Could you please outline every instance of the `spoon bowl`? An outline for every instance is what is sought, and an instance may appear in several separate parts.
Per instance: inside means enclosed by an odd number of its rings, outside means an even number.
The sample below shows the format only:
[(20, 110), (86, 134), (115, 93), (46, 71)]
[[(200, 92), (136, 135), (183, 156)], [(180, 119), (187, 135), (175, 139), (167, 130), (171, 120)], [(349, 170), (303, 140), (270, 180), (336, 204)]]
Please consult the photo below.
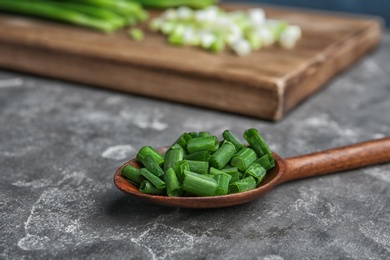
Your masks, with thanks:
[[(275, 166), (272, 170), (268, 171), (260, 186), (252, 190), (244, 192), (219, 196), (195, 197), (172, 197), (166, 196), (145, 194), (139, 191), (138, 188), (121, 175), (122, 168), (127, 165), (131, 165), (137, 168), (142, 166), (135, 158), (123, 164), (116, 172), (114, 176), (114, 183), (117, 188), (125, 193), (138, 198), (146, 202), (172, 207), (193, 208), (217, 208), (237, 205), (249, 202), (261, 196), (276, 186), (285, 182), (310, 177), (353, 169), (383, 163), (390, 162), (390, 137), (380, 139), (374, 140), (306, 155), (285, 159), (281, 158), (278, 154), (273, 153), (275, 160)], [(168, 149), (166, 148), (159, 148), (158, 152), (163, 153)]]

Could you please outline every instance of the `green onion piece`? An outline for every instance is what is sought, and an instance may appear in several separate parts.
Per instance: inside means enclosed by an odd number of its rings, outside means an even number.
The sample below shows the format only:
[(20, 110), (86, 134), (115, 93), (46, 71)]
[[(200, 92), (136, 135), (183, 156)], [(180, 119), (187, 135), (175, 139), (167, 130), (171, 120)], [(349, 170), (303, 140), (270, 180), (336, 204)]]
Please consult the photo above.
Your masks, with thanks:
[(201, 131), (203, 132), (199, 132), (198, 136), (201, 137), (205, 137), (210, 136), (210, 133), (206, 131)]
[(183, 133), (175, 142), (174, 144), (178, 144), (184, 149), (188, 148), (187, 147), (187, 144), (188, 140), (189, 140), (193, 137), (188, 133)]
[(244, 137), (247, 141), (252, 149), (255, 151), (259, 158), (266, 154), (272, 154), (271, 150), (270, 149), (262, 137), (256, 129), (252, 128), (247, 130), (244, 133)]
[(176, 163), (179, 161), (183, 160), (184, 156), (184, 152), (181, 146), (177, 144), (174, 144), (166, 153), (164, 159), (165, 160), (164, 165), (164, 169), (165, 173), (169, 168), (174, 168)]
[(143, 31), (137, 28), (131, 28), (128, 32), (130, 37), (134, 40), (137, 41), (142, 41), (144, 39), (144, 35)]
[(188, 160), (201, 161), (209, 161), (209, 160), (211, 156), (209, 152), (207, 151), (198, 151), (200, 152), (195, 152), (191, 154), (188, 154), (184, 156), (184, 159)]
[(164, 163), (164, 159), (162, 155), (155, 150), (155, 149), (150, 146), (143, 146), (139, 151), (136, 156), (137, 160), (143, 163), (144, 158), (149, 154), (154, 157), (154, 160), (159, 164), (157, 165), (161, 165)]
[(123, 176), (128, 179), (133, 183), (137, 185), (138, 187), (144, 179), (144, 178), (141, 174), (139, 169), (134, 167), (130, 165), (126, 165), (126, 166), (122, 168), (122, 176)]
[(192, 194), (194, 194), (200, 196), (212, 196), (214, 195), (216, 191), (218, 186), (217, 181), (213, 178), (212, 177), (196, 173), (189, 171), (185, 171), (184, 174), (184, 179), (182, 185), (182, 189)]
[(245, 177), (251, 176), (255, 178), (256, 180), (256, 186), (258, 186), (265, 176), (266, 174), (266, 169), (264, 169), (261, 165), (257, 163), (254, 163), (245, 171), (244, 176)]
[(149, 154), (143, 159), (143, 163), (146, 169), (158, 177), (162, 176), (165, 173), (155, 160), (153, 156)]
[(254, 189), (256, 188), (256, 179), (251, 176), (245, 178), (234, 182), (229, 185), (229, 189), (228, 192), (229, 194), (242, 192)]
[(145, 168), (141, 168), (140, 171), (141, 175), (142, 175), (153, 184), (156, 188), (160, 189), (164, 189), (166, 186), (165, 182), (155, 175), (149, 171)]
[(235, 154), (236, 153), (236, 149), (234, 145), (230, 142), (228, 141), (224, 141), (221, 147), (211, 156), (210, 161), (210, 165), (215, 168), (220, 169), (222, 169), (231, 159)]
[(241, 150), (244, 146), (240, 140), (239, 140), (237, 136), (236, 136), (229, 130), (225, 130), (223, 133), (223, 137), (225, 140), (230, 142), (235, 146), (236, 150), (237, 151)]
[(245, 147), (239, 151), (235, 154), (231, 160), (230, 164), (233, 166), (237, 167), (240, 171), (245, 171), (257, 158), (255, 151), (250, 148), (246, 147)]
[(179, 181), (182, 182), (184, 178), (184, 171), (189, 171), (190, 169), (189, 165), (187, 161), (183, 160), (184, 161), (180, 161), (175, 164), (175, 171), (177, 175)]
[(146, 180), (145, 180), (140, 184), (139, 191), (146, 194), (160, 195), (164, 195), (165, 193), (165, 189), (159, 189), (154, 186), (150, 181)]
[(193, 138), (199, 137), (199, 133), (195, 132), (190, 132), (189, 135)]
[(212, 167), (210, 169), (210, 174), (213, 174), (214, 176), (215, 181), (216, 179), (218, 186), (215, 195), (226, 195), (228, 192), (229, 184), (232, 177), (232, 176), (224, 172), (219, 170)]
[(239, 172), (237, 167), (226, 167), (222, 169), (222, 171), (232, 176), (231, 177), (230, 183), (231, 182), (233, 182), (239, 180), (241, 176), (241, 173)]
[(205, 161), (201, 161), (185, 160), (188, 164), (189, 165), (190, 171), (201, 174), (207, 174), (209, 171), (209, 162)]
[(275, 165), (275, 161), (272, 155), (273, 154), (267, 154), (257, 159), (255, 162), (259, 164), (264, 168), (267, 170), (268, 170), (274, 167)]
[(187, 145), (187, 149), (189, 153), (192, 153), (204, 150), (208, 151), (213, 152), (217, 150), (216, 145), (218, 145), (218, 141), (217, 137), (213, 136), (207, 136), (205, 137), (199, 137), (193, 138), (189, 140)]
[(176, 197), (181, 195), (181, 191), (179, 182), (176, 174), (173, 168), (169, 168), (165, 173), (164, 175), (164, 179), (166, 184), (166, 187), (167, 195), (170, 196)]

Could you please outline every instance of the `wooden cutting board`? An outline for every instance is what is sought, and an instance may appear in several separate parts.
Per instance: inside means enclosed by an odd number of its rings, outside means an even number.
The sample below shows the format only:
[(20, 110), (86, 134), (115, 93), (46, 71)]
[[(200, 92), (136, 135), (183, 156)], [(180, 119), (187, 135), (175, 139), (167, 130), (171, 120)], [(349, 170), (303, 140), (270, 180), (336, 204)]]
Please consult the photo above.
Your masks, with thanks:
[[(276, 46), (263, 49), (243, 58), (226, 51), (217, 55), (192, 47), (175, 47), (167, 45), (164, 37), (155, 33), (147, 33), (145, 40), (139, 43), (129, 39), (124, 30), (113, 34), (106, 34), (70, 25), (2, 14), (0, 18), (0, 67), (30, 73), (102, 87), (178, 102), (241, 114), (269, 120), (278, 120), (289, 111), (320, 88), (336, 74), (348, 67), (379, 43), (381, 32), (381, 24), (378, 19), (307, 11), (264, 7), (267, 17), (284, 20), (302, 27), (303, 37), (294, 50), (286, 50)], [(243, 9), (249, 6), (230, 6), (226, 9)]]

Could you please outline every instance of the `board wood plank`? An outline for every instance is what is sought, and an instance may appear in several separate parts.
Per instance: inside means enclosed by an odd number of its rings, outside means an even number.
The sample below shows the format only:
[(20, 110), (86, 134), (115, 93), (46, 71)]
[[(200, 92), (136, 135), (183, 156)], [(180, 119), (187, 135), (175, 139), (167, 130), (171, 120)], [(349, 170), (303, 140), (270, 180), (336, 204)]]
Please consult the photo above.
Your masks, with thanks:
[[(319, 89), (336, 74), (347, 68), (379, 43), (381, 34), (381, 21), (374, 18), (360, 17), (268, 7), (264, 7), (267, 17), (284, 20), (302, 27), (303, 37), (294, 49), (286, 50), (276, 46), (268, 47), (244, 57), (238, 57), (228, 51), (215, 55), (193, 47), (174, 47), (166, 44), (164, 37), (155, 33), (148, 32), (144, 41), (136, 42), (129, 40), (125, 30), (112, 34), (106, 34), (69, 25), (41, 20), (0, 14), (0, 67), (25, 72), (148, 96), (188, 104), (231, 112), (269, 120), (279, 120), (288, 112)], [(248, 6), (223, 6), (228, 10), (249, 8)]]

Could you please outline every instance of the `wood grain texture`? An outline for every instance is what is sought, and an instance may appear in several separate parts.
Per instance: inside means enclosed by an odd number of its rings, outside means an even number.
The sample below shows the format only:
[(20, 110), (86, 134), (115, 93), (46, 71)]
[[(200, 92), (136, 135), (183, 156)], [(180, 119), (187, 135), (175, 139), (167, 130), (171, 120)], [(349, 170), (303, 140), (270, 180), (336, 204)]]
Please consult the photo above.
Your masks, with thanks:
[[(323, 86), (333, 76), (346, 68), (379, 43), (381, 32), (381, 23), (375, 19), (317, 13), (265, 7), (267, 17), (285, 20), (302, 27), (303, 37), (294, 50), (285, 50), (276, 46), (263, 49), (244, 58), (237, 57), (228, 51), (215, 55), (195, 48), (185, 47), (173, 47), (166, 44), (163, 36), (153, 33), (147, 33), (146, 40), (140, 43), (129, 40), (124, 30), (108, 35), (64, 24), (5, 15), (0, 15), (0, 67), (15, 70), (148, 96), (271, 120), (277, 120)], [(249, 6), (224, 6), (228, 9), (243, 9)]]
[(378, 164), (390, 162), (390, 137), (387, 137), (379, 139), (373, 140), (352, 145), (328, 150), (300, 156), (286, 159), (285, 162), (286, 172), (283, 177), (279, 180), (280, 183), (310, 177), (349, 170)]

